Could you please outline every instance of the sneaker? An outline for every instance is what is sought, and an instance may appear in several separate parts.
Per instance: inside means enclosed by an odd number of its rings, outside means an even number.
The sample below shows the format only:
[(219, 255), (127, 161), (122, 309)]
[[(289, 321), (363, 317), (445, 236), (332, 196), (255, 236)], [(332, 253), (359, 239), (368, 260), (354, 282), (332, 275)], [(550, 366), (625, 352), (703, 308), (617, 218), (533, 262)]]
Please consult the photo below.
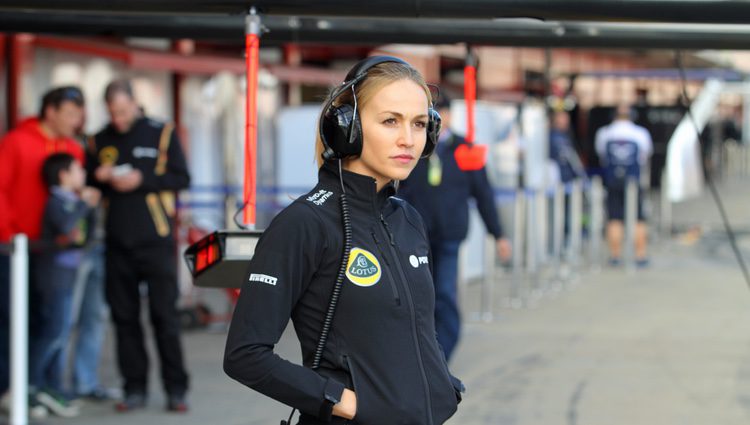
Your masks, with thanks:
[(614, 257), (610, 257), (608, 261), (608, 265), (611, 267), (616, 267), (620, 266), (621, 262), (620, 258)]
[(111, 400), (117, 398), (108, 389), (101, 387), (97, 387), (89, 392), (77, 394), (78, 398), (89, 401), (98, 402), (102, 402)]
[(170, 394), (168, 397), (167, 405), (166, 409), (171, 412), (182, 413), (186, 413), (189, 409), (186, 399), (184, 395), (174, 394)]
[[(30, 418), (35, 420), (46, 419), (49, 415), (47, 408), (39, 403), (36, 399), (35, 394), (31, 393), (28, 396), (28, 414)], [(4, 414), (10, 414), (11, 408), (10, 392), (9, 391), (0, 396), (0, 411)]]
[(636, 267), (640, 269), (647, 268), (650, 264), (650, 260), (647, 258), (641, 258), (636, 260)]
[(34, 405), (30, 405), (28, 409), (28, 413), (30, 418), (36, 420), (40, 420), (48, 418), (49, 414), (48, 409), (44, 406), (40, 404), (36, 404)]
[(146, 404), (146, 395), (143, 393), (130, 393), (125, 396), (123, 400), (119, 402), (115, 405), (115, 409), (119, 412), (123, 413), (135, 410), (144, 408)]
[(35, 397), (37, 402), (41, 405), (45, 407), (54, 414), (61, 417), (68, 418), (77, 417), (80, 413), (79, 407), (74, 405), (66, 398), (52, 390), (45, 389), (36, 393)]

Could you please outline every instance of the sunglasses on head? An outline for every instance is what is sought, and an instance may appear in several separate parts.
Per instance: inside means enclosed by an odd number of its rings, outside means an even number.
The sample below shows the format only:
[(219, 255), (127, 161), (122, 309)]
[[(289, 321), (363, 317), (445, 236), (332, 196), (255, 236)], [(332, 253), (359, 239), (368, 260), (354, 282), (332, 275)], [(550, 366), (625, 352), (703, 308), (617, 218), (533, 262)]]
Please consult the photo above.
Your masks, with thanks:
[(60, 99), (64, 101), (67, 100), (73, 101), (77, 103), (83, 103), (84, 99), (81, 90), (76, 87), (71, 86), (69, 87), (63, 87), (56, 90), (56, 91), (60, 91), (58, 95)]

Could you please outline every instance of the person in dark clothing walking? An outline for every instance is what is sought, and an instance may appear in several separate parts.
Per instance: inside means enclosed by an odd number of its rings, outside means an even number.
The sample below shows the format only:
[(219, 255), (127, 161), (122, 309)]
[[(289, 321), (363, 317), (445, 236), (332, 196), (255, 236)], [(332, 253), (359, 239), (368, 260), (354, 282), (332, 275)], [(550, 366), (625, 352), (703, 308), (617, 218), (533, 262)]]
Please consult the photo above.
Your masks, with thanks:
[(145, 407), (147, 395), (148, 362), (140, 319), (140, 282), (147, 282), (150, 315), (160, 359), (163, 385), (168, 397), (167, 410), (181, 412), (188, 410), (185, 397), (188, 387), (188, 375), (185, 369), (180, 338), (180, 323), (176, 305), (179, 294), (177, 280), (174, 232), (175, 192), (189, 187), (189, 175), (180, 143), (172, 127), (141, 116), (129, 81), (115, 81), (106, 87), (105, 98), (112, 122), (94, 137), (88, 150), (90, 157), (88, 163), (95, 182), (103, 188), (103, 196), (108, 203), (106, 218), (106, 295), (116, 330), (118, 366), (124, 381), (125, 399), (115, 406), (119, 412)]
[[(381, 425), (386, 424), (423, 425), (443, 424), (456, 410), (463, 384), (450, 374), (435, 337), (434, 318), (434, 294), (429, 264), (429, 245), (419, 213), (395, 196), (394, 181), (406, 178), (420, 157), (434, 150), (440, 119), (430, 105), (430, 92), (419, 72), (395, 57), (374, 56), (357, 64), (330, 97), (322, 112), (317, 145), (319, 176), (317, 186), (277, 215), (259, 241), (245, 277), (227, 339), (223, 368), (227, 374), (248, 387), (301, 411), (298, 425), (331, 424)], [(304, 366), (291, 363), (272, 352), (291, 316), (301, 346)], [(332, 292), (341, 294), (329, 328), (324, 326)], [(331, 332), (319, 352), (320, 364), (315, 370), (319, 337), (324, 328)]]
[(450, 359), (459, 339), (460, 329), (460, 315), (457, 297), (458, 260), (459, 246), (467, 236), (469, 219), (468, 199), (473, 197), (488, 232), (496, 239), (498, 256), (505, 261), (510, 257), (511, 249), (509, 241), (504, 236), (495, 204), (493, 191), (489, 183), (484, 166), (480, 170), (465, 171), (460, 168), (456, 160), (455, 153), (458, 147), (467, 143), (464, 139), (450, 131), (450, 99), (444, 94), (436, 106), (443, 120), (443, 128), (435, 154), (428, 158), (420, 160), (413, 172), (401, 183), (399, 194), (419, 212), (426, 224), (433, 258), (433, 272), (436, 296), (435, 319), (438, 340), (443, 348), (446, 359)]

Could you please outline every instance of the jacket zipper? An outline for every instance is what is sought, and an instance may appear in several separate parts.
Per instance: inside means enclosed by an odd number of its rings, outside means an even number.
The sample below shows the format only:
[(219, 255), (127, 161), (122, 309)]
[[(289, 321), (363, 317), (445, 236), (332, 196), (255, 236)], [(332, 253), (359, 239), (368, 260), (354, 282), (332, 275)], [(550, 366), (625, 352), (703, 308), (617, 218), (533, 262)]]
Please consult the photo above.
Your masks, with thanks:
[(399, 295), (395, 280), (391, 271), (390, 266), (391, 264), (387, 257), (383, 251), (380, 242), (377, 237), (373, 230), (371, 233), (380, 254), (386, 264), (387, 267), (385, 267), (387, 273), (394, 298), (397, 306), (401, 305), (400, 295)]
[(390, 240), (389, 248), (394, 259), (395, 266), (399, 273), (405, 292), (412, 320), (412, 329), (413, 337), (418, 353), (417, 357), (419, 369), (422, 377), (425, 392), (427, 407), (428, 425), (432, 425), (434, 422), (432, 413), (431, 396), (428, 382), (422, 357), (422, 353), (421, 346), (418, 335), (416, 313), (415, 308), (411, 294), (411, 289), (407, 283), (407, 279), (402, 267), (396, 248), (395, 240), (388, 224), (381, 211), (380, 218), (383, 228)]
[(356, 393), (359, 388), (352, 364), (349, 355), (344, 355), (344, 359), (347, 367), (349, 369), (348, 371), (352, 380), (352, 390)]
[[(357, 378), (356, 380), (355, 375), (349, 355), (345, 354), (344, 353), (343, 358), (352, 382), (352, 386), (351, 390), (357, 395), (359, 387), (357, 383)], [(359, 412), (359, 404), (358, 409), (355, 414), (355, 418), (346, 421), (345, 424), (349, 424), (354, 423), (353, 421), (357, 419), (356, 417)], [(357, 399), (358, 403), (362, 400), (361, 399)]]

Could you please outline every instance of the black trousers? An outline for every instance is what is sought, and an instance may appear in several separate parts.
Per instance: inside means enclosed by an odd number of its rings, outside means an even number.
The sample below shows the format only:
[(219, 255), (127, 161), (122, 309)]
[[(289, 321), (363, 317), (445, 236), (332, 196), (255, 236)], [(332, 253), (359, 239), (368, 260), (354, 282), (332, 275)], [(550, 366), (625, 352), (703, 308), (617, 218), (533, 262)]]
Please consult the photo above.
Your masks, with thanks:
[(148, 388), (147, 381), (149, 362), (145, 348), (143, 330), (140, 318), (141, 295), (139, 289), (140, 282), (146, 282), (148, 289), (149, 314), (160, 359), (162, 381), (165, 391), (169, 394), (184, 394), (188, 387), (188, 376), (184, 365), (183, 352), (180, 339), (180, 322), (176, 306), (179, 294), (176, 270), (175, 248), (173, 244), (169, 243), (130, 249), (108, 245), (106, 257), (106, 297), (116, 329), (116, 340), (119, 370), (124, 380), (124, 390), (126, 394), (139, 392), (145, 394)]

